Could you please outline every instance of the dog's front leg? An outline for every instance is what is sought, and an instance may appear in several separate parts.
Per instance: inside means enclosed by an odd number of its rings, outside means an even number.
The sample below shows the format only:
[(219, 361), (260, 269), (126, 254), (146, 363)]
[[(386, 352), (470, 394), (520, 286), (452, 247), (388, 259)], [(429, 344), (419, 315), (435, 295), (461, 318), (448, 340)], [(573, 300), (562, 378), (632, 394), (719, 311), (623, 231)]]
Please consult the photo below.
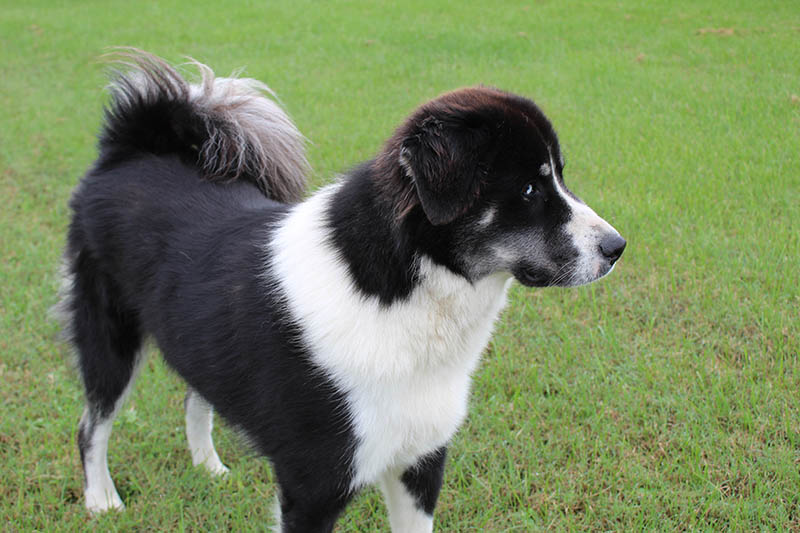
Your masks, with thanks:
[(428, 533), (433, 531), (433, 513), (442, 484), (446, 454), (445, 447), (421, 458), (418, 463), (403, 472), (391, 471), (386, 473), (382, 478), (380, 484), (387, 505), (392, 533)]

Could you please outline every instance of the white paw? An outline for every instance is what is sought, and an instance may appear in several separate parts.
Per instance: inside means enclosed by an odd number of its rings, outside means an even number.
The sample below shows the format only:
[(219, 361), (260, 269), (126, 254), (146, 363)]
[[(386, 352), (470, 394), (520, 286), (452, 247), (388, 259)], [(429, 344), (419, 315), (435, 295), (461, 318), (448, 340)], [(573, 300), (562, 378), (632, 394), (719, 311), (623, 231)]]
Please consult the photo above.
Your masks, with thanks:
[(213, 477), (223, 476), (229, 472), (229, 470), (221, 461), (215, 450), (212, 450), (205, 451), (195, 451), (193, 454), (193, 465), (195, 466), (202, 465)]
[(88, 511), (93, 514), (98, 514), (107, 512), (111, 510), (119, 511), (124, 510), (125, 507), (120, 497), (115, 490), (109, 491), (111, 492), (99, 491), (86, 492), (85, 497), (85, 505)]
[(215, 461), (207, 461), (203, 464), (206, 470), (214, 477), (218, 477), (226, 475), (230, 469), (223, 464), (218, 459)]

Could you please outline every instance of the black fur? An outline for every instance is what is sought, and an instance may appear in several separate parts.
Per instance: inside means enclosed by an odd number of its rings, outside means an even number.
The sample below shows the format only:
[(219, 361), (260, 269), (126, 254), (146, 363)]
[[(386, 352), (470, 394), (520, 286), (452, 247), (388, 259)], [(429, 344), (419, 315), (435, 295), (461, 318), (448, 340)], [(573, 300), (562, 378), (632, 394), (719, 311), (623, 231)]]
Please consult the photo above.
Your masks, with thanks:
[(241, 182), (219, 185), (201, 180), (194, 169), (173, 156), (131, 155), (126, 163), (117, 166), (112, 173), (93, 171), (84, 178), (71, 203), (75, 216), (69, 232), (67, 256), (79, 258), (72, 264), (76, 280), (73, 312), (79, 358), (90, 407), (106, 417), (129, 381), (133, 355), (145, 330), (155, 338), (167, 362), (229, 422), (242, 429), (259, 451), (272, 459), (281, 488), (287, 521), (294, 516), (335, 518), (340, 508), (331, 509), (329, 501), (347, 502), (353, 438), (341, 392), (311, 365), (291, 323), (279, 311), (280, 295), (263, 290), (269, 283), (263, 247), (270, 237), (270, 226), (287, 208), (261, 196), (252, 184)]
[(171, 83), (170, 79), (164, 75), (154, 78), (160, 82), (151, 92), (138, 90), (133, 79), (121, 76), (116, 82), (119, 91), (125, 93), (114, 98), (105, 112), (105, 126), (99, 140), (100, 154), (97, 163), (97, 171), (110, 170), (125, 161), (143, 153), (175, 155), (188, 164), (197, 164), (199, 160), (199, 149), (207, 140), (208, 130), (204, 122), (188, 99), (188, 88), (183, 84)]
[(77, 440), (81, 462), (84, 465), (86, 460), (86, 455), (90, 452), (91, 446), (89, 439), (89, 435), (93, 429), (91, 427), (92, 423), (90, 419), (79, 424)]
[(403, 473), (401, 480), (408, 490), (415, 498), (418, 508), (432, 516), (442, 486), (447, 452), (444, 447), (422, 458), (416, 465)]
[(398, 299), (405, 299), (418, 283), (417, 257), (419, 245), (413, 241), (408, 231), (400, 231), (390, 208), (377, 192), (372, 162), (367, 162), (351, 172), (348, 179), (337, 192), (336, 201), (331, 203), (328, 215), (334, 246), (339, 250), (359, 290), (368, 295), (378, 297), (383, 305), (389, 305)]

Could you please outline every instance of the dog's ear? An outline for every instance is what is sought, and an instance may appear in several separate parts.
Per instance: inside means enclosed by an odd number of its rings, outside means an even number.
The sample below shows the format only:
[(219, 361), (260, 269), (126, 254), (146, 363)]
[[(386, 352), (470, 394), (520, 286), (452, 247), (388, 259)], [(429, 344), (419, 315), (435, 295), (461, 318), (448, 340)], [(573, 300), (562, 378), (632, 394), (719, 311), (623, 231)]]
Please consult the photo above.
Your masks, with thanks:
[(445, 116), (428, 115), (417, 122), (409, 135), (405, 136), (401, 146), (399, 162), (408, 176), (413, 181), (422, 209), (433, 226), (448, 224), (466, 212), (477, 198), (481, 182), (487, 172), (486, 158), (489, 140), (484, 122), (477, 117), (449, 114)]

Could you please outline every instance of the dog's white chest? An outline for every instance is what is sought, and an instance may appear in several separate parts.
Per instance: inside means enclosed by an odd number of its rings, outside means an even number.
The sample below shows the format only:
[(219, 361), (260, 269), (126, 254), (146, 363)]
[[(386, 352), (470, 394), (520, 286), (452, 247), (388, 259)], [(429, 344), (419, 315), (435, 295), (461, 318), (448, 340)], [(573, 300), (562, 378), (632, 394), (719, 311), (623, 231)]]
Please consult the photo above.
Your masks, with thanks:
[(355, 473), (354, 486), (372, 483), (385, 471), (395, 469), (402, 470), (414, 464), (422, 456), (446, 444), (456, 431), (466, 415), (469, 391), (470, 375), (466, 372), (446, 376), (436, 373), (426, 376), (415, 376), (389, 383), (377, 383), (372, 386), (365, 386), (349, 392), (348, 397), (359, 442), (354, 459)]
[(420, 265), (421, 284), (404, 300), (382, 307), (377, 298), (366, 297), (355, 289), (347, 268), (330, 247), (328, 231), (322, 224), (326, 192), (322, 192), (296, 208), (275, 235), (270, 247), (273, 256), (272, 271), (286, 297), (287, 306), (302, 328), (304, 342), (312, 354), (312, 359), (345, 395), (358, 442), (355, 457), (355, 486), (371, 483), (387, 469), (408, 466), (422, 455), (441, 447), (451, 438), (466, 414), (470, 377), (490, 336), (493, 324), (504, 304), (509, 277), (502, 275), (491, 276), (473, 284), (424, 258)]
[(359, 444), (355, 456), (355, 486), (370, 483), (388, 469), (405, 468), (415, 463), (420, 457), (446, 444), (454, 434), (466, 415), (471, 377), (491, 333), (493, 323), (505, 300), (505, 279), (499, 278), (471, 286), (450, 273), (425, 266), (426, 282), (412, 294), (408, 301), (389, 308), (365, 309), (363, 315), (355, 313), (362, 328), (358, 337), (327, 335), (327, 342), (316, 345), (315, 359), (345, 391)]

